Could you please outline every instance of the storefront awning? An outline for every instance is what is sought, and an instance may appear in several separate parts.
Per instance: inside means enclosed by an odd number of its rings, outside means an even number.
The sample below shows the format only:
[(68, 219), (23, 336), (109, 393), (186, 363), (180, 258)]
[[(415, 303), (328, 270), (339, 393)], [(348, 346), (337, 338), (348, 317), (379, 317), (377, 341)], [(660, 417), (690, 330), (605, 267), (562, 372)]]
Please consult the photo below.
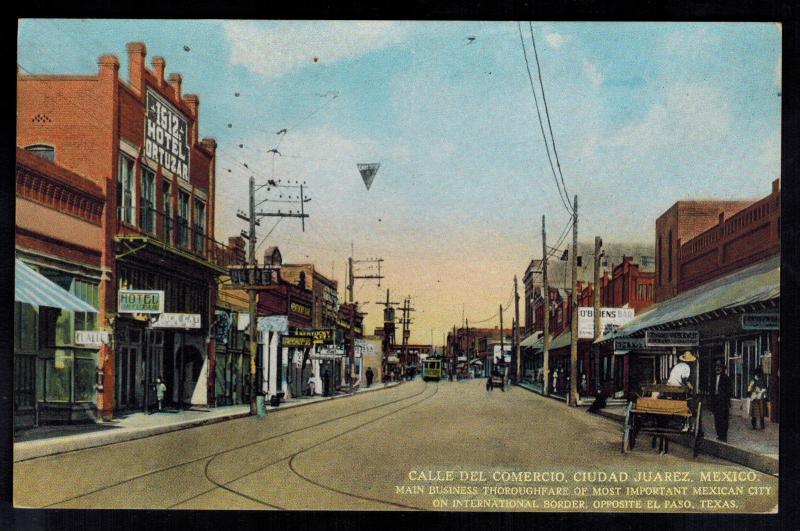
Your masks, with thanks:
[(771, 258), (678, 295), (666, 301), (654, 305), (649, 309), (613, 332), (598, 339), (597, 343), (618, 337), (630, 336), (640, 331), (657, 326), (664, 325), (714, 312), (755, 303), (768, 301), (780, 297), (780, 255)]
[(527, 337), (521, 341), (520, 346), (522, 348), (527, 348), (534, 347), (538, 344), (541, 349), (542, 337), (542, 332), (535, 332)]
[(63, 309), (78, 312), (98, 313), (98, 309), (85, 302), (26, 265), (21, 260), (15, 259), (15, 301), (30, 304), (36, 306), (43, 306)]

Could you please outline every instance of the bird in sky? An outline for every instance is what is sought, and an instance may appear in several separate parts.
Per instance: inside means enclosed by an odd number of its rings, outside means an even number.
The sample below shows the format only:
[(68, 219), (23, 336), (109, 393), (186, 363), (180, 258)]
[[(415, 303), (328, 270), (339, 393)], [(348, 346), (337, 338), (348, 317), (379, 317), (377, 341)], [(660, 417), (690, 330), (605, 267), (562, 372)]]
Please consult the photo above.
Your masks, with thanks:
[(466, 40), (470, 41), (466, 44), (468, 45), (472, 44), (476, 39), (476, 37), (474, 36), (470, 36), (466, 38), (468, 39)]
[(184, 51), (188, 52), (190, 51), (190, 47), (186, 45), (184, 45), (183, 48)]
[(271, 149), (266, 152), (268, 153), (274, 153), (280, 156), (282, 156), (282, 154), (276, 149)]
[(284, 128), (275, 133), (277, 135), (286, 134), (288, 129)]
[(269, 185), (273, 186), (277, 186), (276, 181), (273, 179), (269, 179), (268, 182)]
[(243, 144), (239, 144), (239, 148), (244, 148), (244, 145)]
[(228, 123), (227, 126), (228, 128), (232, 128), (232, 124), (230, 123)]
[(235, 92), (234, 95), (235, 97), (239, 97), (240, 95), (240, 93), (239, 92)]

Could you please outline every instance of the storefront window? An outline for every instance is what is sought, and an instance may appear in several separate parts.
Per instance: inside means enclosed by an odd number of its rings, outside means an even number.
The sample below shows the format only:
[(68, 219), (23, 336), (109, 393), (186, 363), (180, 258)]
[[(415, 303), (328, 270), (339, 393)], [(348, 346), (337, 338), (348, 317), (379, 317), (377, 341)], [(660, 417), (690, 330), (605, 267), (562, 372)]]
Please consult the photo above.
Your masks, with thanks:
[(97, 363), (96, 356), (91, 356), (87, 358), (82, 357), (75, 359), (74, 363), (75, 373), (75, 393), (74, 402), (90, 402), (94, 401), (95, 395), (95, 390), (94, 386), (95, 380), (95, 374)]
[(72, 358), (71, 353), (62, 349), (55, 349), (53, 358), (45, 360), (45, 400), (49, 402), (66, 402), (70, 401), (70, 394), (72, 371)]
[(31, 305), (15, 302), (14, 305), (15, 310), (14, 315), (14, 345), (16, 351), (34, 353), (37, 348), (36, 340), (38, 333), (38, 316), (37, 309)]

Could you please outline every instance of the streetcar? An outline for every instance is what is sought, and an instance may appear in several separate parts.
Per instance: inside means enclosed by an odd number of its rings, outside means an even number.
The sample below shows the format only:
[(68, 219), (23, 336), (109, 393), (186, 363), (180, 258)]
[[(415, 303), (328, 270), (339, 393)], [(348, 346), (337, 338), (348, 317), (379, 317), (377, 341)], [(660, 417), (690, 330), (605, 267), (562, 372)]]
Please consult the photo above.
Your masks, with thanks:
[(424, 381), (439, 381), (441, 377), (442, 371), (442, 363), (441, 359), (427, 359), (422, 362), (422, 377)]

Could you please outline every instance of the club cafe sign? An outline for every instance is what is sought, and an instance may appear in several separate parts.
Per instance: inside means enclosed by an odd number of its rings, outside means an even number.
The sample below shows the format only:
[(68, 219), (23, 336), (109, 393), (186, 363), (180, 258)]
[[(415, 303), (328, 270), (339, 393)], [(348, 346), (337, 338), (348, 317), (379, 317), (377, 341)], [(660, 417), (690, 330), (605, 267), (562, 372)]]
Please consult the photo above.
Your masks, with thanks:
[(152, 91), (148, 90), (146, 96), (147, 111), (145, 129), (145, 156), (185, 180), (189, 181), (189, 129), (187, 119), (172, 106)]

